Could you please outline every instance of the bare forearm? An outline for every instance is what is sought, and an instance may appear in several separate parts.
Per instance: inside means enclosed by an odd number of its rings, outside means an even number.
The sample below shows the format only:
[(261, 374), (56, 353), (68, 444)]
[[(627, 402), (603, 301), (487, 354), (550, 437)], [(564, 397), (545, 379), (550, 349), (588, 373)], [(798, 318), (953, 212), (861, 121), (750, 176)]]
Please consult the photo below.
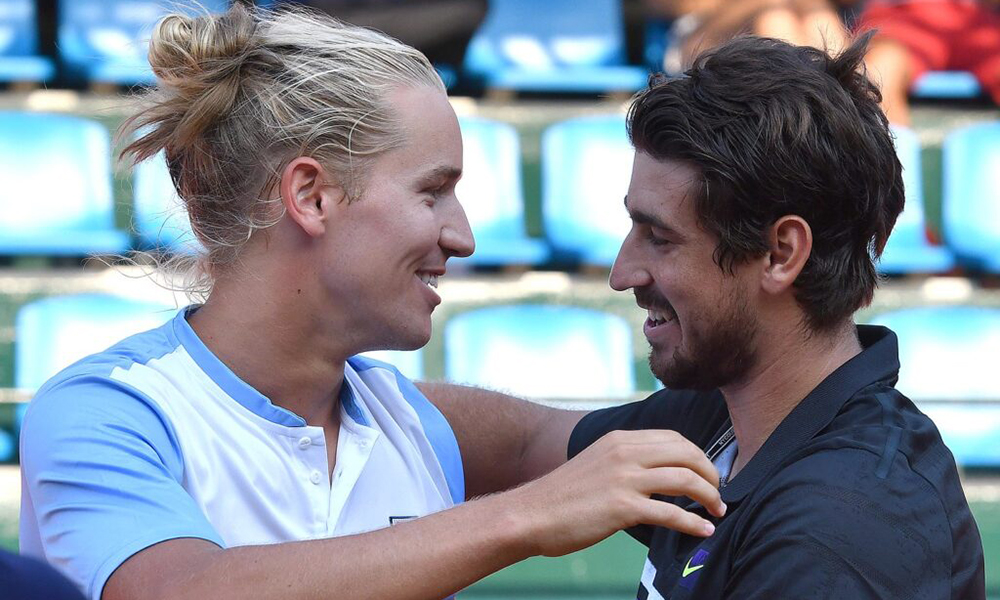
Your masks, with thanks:
[[(155, 593), (148, 584), (151, 577), (132, 577), (135, 586), (116, 590), (122, 594), (104, 595), (105, 600), (131, 598), (195, 599), (206, 598), (242, 600), (280, 598), (295, 600), (338, 598), (375, 598), (397, 600), (436, 599), (448, 596), (491, 573), (533, 554), (526, 540), (531, 539), (524, 519), (518, 518), (510, 508), (516, 504), (514, 497), (489, 497), (424, 518), (369, 533), (328, 539), (220, 549), (198, 540), (191, 540), (187, 550), (175, 540), (150, 549), (139, 556), (145, 564), (132, 566), (155, 569), (157, 564), (183, 564), (175, 577), (160, 577), (163, 587)], [(157, 556), (158, 551), (172, 552), (175, 556)], [(178, 554), (187, 555), (182, 563)]]
[(573, 427), (586, 412), (565, 410), (546, 406), (485, 389), (437, 383), (419, 383), (419, 388), (442, 411), (456, 435), (465, 467), (467, 497), (473, 497), (507, 489), (544, 475), (565, 462), (568, 439)]
[(299, 600), (322, 598), (436, 599), (452, 594), (491, 573), (532, 555), (558, 556), (592, 545), (616, 531), (642, 523), (676, 529), (692, 535), (709, 535), (712, 527), (701, 516), (684, 511), (677, 505), (656, 500), (651, 496), (688, 496), (720, 517), (725, 511), (716, 488), (719, 476), (702, 451), (674, 431), (644, 431), (611, 432), (547, 475), (506, 492), (479, 499), (436, 514), (371, 533), (329, 539), (224, 549), (200, 539), (174, 539), (149, 547), (125, 561), (109, 579), (102, 596), (104, 600), (231, 598), (235, 599), (284, 598)]

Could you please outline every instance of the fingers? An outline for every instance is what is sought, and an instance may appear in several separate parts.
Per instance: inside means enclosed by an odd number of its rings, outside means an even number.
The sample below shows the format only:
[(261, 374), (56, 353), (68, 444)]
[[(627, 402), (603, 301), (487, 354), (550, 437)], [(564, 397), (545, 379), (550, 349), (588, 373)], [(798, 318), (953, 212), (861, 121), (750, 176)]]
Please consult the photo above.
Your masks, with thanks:
[(625, 446), (634, 451), (640, 465), (648, 468), (664, 466), (684, 466), (695, 471), (717, 488), (719, 481), (717, 470), (701, 449), (678, 433), (670, 430), (647, 430), (627, 431), (621, 430), (606, 434), (598, 443), (616, 446)]
[(676, 438), (656, 444), (646, 444), (640, 451), (640, 465), (647, 468), (671, 466), (681, 466), (695, 472), (714, 487), (718, 487), (719, 483), (718, 471), (701, 449), (678, 434)]
[(722, 517), (726, 511), (726, 505), (722, 502), (719, 490), (692, 470), (681, 467), (660, 467), (640, 471), (639, 491), (646, 495), (660, 494), (666, 496), (684, 496), (700, 504), (716, 517)]
[(715, 528), (711, 522), (693, 513), (684, 510), (676, 505), (663, 501), (651, 499), (643, 499), (644, 504), (641, 509), (642, 517), (642, 523), (655, 526), (659, 526), (674, 530), (694, 536), (703, 537), (708, 537), (714, 534)]
[[(616, 431), (608, 434), (599, 441), (608, 447), (613, 460), (626, 462), (634, 460), (641, 467), (655, 473), (659, 469), (669, 468), (673, 470), (659, 471), (659, 475), (651, 475), (645, 480), (647, 485), (656, 486), (649, 489), (648, 493), (688, 496), (706, 508), (712, 514), (720, 518), (727, 510), (718, 493), (719, 479), (717, 470), (701, 449), (675, 431), (665, 430), (641, 430), (637, 431)], [(675, 490), (669, 492), (663, 489)]]

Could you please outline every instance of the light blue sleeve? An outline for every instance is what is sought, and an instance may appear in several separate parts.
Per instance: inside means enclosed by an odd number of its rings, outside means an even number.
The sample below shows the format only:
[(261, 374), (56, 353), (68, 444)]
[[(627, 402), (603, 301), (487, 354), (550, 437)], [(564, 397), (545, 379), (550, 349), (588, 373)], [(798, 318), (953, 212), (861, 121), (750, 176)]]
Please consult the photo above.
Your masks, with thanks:
[(22, 553), (40, 554), (69, 577), (92, 599), (99, 599), (108, 577), (130, 556), (158, 542), (176, 538), (202, 538), (223, 547), (223, 541), (183, 486), (183, 463), (181, 451), (170, 424), (151, 399), (130, 386), (100, 376), (78, 376), (44, 387), (31, 403), (22, 429), (21, 460), (23, 481), (22, 506), (26, 506), (21, 523)]

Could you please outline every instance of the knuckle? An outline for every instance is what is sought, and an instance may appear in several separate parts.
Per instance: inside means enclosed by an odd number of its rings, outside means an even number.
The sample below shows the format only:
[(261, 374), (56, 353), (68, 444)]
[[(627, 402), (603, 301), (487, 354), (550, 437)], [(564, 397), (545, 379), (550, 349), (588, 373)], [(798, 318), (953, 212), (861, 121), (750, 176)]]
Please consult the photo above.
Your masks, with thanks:
[(695, 484), (697, 478), (693, 471), (682, 468), (675, 470), (674, 475), (676, 482), (685, 487), (690, 487)]
[(625, 432), (620, 430), (614, 430), (605, 435), (604, 438), (610, 444), (616, 445), (624, 442)]
[(605, 451), (606, 456), (613, 461), (619, 463), (626, 461), (630, 454), (628, 446), (620, 443), (616, 443), (610, 445)]

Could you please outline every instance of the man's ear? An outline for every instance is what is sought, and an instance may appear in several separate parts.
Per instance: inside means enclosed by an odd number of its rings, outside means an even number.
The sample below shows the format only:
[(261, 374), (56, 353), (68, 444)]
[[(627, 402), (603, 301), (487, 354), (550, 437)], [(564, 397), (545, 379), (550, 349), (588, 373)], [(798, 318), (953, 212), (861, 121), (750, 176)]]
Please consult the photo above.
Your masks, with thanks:
[(785, 215), (774, 222), (768, 232), (768, 263), (765, 268), (762, 284), (767, 293), (777, 294), (783, 292), (791, 287), (807, 262), (812, 250), (812, 233), (809, 224), (802, 218), (796, 215)]
[(323, 234), (330, 224), (332, 215), (346, 198), (343, 188), (330, 172), (314, 159), (309, 157), (297, 157), (284, 168), (279, 185), (280, 194), (286, 213), (307, 235), (315, 237)]

